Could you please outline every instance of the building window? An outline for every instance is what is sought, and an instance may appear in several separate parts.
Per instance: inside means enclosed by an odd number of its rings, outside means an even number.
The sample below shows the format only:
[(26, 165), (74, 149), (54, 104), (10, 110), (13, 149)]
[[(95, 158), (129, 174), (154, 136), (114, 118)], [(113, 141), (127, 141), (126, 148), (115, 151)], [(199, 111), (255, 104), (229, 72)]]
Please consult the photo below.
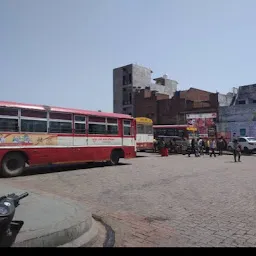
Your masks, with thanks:
[(240, 136), (246, 136), (246, 129), (240, 129)]
[(46, 133), (47, 131), (47, 120), (43, 121), (39, 120), (29, 120), (23, 119), (25, 120), (21, 120), (21, 132), (31, 132)]
[(253, 100), (253, 103), (256, 103), (256, 100)]
[(71, 122), (51, 121), (49, 123), (49, 132), (52, 133), (72, 133), (72, 124)]
[(0, 118), (0, 131), (3, 132), (17, 132), (19, 131), (18, 122), (18, 118), (16, 119), (4, 118)]
[(133, 94), (129, 93), (129, 104), (132, 104), (132, 95)]
[(129, 84), (132, 84), (132, 74), (129, 74)]
[(238, 104), (246, 104), (246, 101), (245, 100), (242, 100), (238, 101)]

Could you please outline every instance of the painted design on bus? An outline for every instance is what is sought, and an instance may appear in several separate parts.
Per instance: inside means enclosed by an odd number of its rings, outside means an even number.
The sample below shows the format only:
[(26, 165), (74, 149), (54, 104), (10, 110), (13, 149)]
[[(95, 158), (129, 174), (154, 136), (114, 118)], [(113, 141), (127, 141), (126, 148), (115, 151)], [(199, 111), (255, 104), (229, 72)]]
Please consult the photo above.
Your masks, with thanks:
[(0, 144), (3, 146), (16, 144), (21, 145), (57, 145), (57, 135), (50, 136), (48, 135), (44, 135), (24, 134), (18, 135), (14, 134), (0, 134)]

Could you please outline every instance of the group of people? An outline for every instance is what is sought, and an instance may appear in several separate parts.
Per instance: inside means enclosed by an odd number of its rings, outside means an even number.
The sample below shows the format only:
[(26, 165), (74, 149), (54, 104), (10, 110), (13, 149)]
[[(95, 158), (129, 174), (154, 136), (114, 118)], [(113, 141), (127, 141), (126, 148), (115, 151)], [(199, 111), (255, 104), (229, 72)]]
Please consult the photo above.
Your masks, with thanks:
[[(227, 146), (227, 144), (223, 137), (218, 138), (220, 139), (209, 139), (203, 140), (202, 138), (198, 138), (197, 140), (193, 138), (190, 145), (189, 144), (188, 154), (189, 158), (192, 152), (196, 157), (200, 157), (199, 156), (204, 154), (204, 152), (210, 156), (211, 158), (213, 154), (213, 156), (216, 157), (216, 151), (218, 151), (220, 156), (223, 155), (223, 150), (225, 150)], [(233, 153), (234, 161), (236, 162), (240, 162), (241, 160), (241, 146), (238, 142), (238, 140), (235, 133), (234, 132), (232, 141), (233, 143)]]
[(156, 152), (158, 151), (162, 154), (161, 152), (164, 150), (169, 152), (180, 153), (182, 152), (182, 146), (176, 143), (176, 139), (175, 138), (168, 140), (170, 141), (166, 141), (162, 138), (158, 138), (160, 139), (154, 139), (154, 152)]
[[(221, 137), (217, 139), (213, 138), (209, 139), (209, 138), (205, 139), (199, 138), (192, 138), (192, 141), (185, 139), (187, 142), (187, 153), (189, 158), (191, 154), (194, 154), (196, 158), (197, 157), (201, 157), (199, 156), (206, 154), (212, 157), (212, 156), (216, 157), (218, 151), (218, 155), (223, 155), (223, 151), (227, 148), (227, 143), (223, 137)], [(162, 156), (168, 156), (168, 151), (172, 152), (173, 151), (177, 153), (180, 153), (177, 151), (182, 151), (182, 149), (178, 150), (178, 145), (176, 145), (176, 143), (175, 139), (169, 141), (171, 142), (167, 143), (166, 143), (162, 137), (160, 140), (154, 140), (154, 152), (159, 151)], [(236, 162), (240, 162), (241, 160), (241, 147), (238, 142), (238, 140), (235, 133), (234, 132), (232, 141), (233, 143), (233, 151), (234, 161)]]
[(217, 139), (219, 140), (213, 139), (206, 139), (198, 138), (197, 140), (194, 138), (192, 139), (190, 144), (188, 147), (188, 154), (189, 158), (192, 152), (197, 157), (201, 156), (199, 155), (208, 154), (211, 158), (212, 156), (216, 157), (216, 151), (218, 151), (220, 156), (221, 154), (222, 156), (224, 150), (226, 146), (226, 143), (222, 136), (221, 138)]

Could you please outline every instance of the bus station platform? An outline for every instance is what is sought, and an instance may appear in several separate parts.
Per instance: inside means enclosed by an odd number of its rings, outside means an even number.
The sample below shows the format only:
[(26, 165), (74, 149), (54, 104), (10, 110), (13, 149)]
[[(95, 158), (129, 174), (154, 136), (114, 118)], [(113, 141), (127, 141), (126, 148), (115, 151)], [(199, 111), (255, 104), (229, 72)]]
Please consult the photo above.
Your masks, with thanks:
[(14, 220), (21, 220), (25, 222), (12, 247), (66, 247), (64, 246), (73, 247), (90, 247), (97, 239), (100, 227), (98, 222), (93, 219), (91, 213), (87, 211), (85, 207), (80, 205), (77, 202), (51, 195), (44, 194), (40, 194), (34, 191), (21, 190), (1, 182), (0, 189), (0, 196), (6, 195), (11, 193), (20, 194), (28, 192), (29, 196), (21, 200), (20, 204), (16, 209)]

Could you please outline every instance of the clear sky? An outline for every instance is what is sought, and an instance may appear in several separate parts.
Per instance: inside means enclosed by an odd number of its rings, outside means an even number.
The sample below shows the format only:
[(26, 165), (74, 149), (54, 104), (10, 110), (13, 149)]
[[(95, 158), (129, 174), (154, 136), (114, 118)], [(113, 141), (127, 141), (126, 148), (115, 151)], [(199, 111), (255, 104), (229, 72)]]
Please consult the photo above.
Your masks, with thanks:
[(171, 79), (178, 80), (180, 89), (185, 89), (191, 86), (215, 92), (228, 92), (232, 87), (256, 82), (255, 62), (256, 58), (256, 22), (255, 18), (256, 0), (126, 0), (0, 0), (0, 78), (1, 100), (53, 105), (94, 110), (112, 111), (112, 70), (116, 67), (136, 62), (153, 70), (153, 78), (167, 73)]

